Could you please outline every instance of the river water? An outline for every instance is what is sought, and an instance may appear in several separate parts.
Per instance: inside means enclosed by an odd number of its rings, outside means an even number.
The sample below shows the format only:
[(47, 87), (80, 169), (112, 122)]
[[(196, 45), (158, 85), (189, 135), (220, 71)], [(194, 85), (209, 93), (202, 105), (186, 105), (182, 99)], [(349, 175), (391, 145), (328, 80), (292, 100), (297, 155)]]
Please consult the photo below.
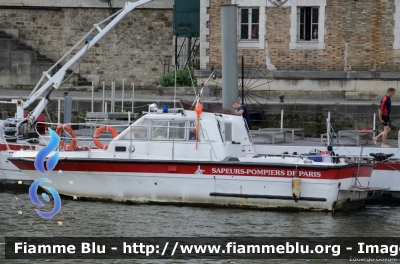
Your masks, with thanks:
[[(36, 213), (28, 195), (28, 190), (0, 190), (0, 252), (4, 252), (4, 236), (36, 236), (40, 237), (63, 236), (109, 237), (167, 236), (171, 237), (188, 236), (252, 236), (277, 237), (310, 236), (325, 237), (329, 236), (382, 237), (387, 236), (400, 237), (400, 207), (392, 206), (375, 205), (367, 206), (365, 210), (353, 212), (295, 212), (247, 210), (223, 208), (210, 208), (146, 205), (130, 205), (118, 203), (89, 201), (75, 201), (64, 197), (61, 212), (50, 220), (40, 218)], [(349, 263), (344, 260), (279, 260), (228, 260), (193, 260), (183, 261), (171, 260), (167, 261), (149, 260), (51, 260), (44, 261), (12, 260), (4, 260), (4, 253), (0, 254), (0, 263)], [(63, 221), (62, 226), (58, 226), (58, 221)]]

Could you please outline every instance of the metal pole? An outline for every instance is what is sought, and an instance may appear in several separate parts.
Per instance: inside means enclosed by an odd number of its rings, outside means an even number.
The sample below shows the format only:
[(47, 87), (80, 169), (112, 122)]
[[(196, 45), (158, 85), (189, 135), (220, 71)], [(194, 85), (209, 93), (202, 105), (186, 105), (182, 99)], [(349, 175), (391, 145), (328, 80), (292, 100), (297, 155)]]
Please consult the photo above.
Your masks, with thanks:
[(230, 108), (232, 102), (238, 100), (238, 48), (237, 27), (237, 23), (238, 9), (237, 5), (228, 3), (221, 5), (221, 22), (222, 52), (222, 77), (223, 81), (222, 86), (222, 99), (224, 108)]
[(179, 37), (175, 36), (175, 69), (177, 68), (178, 58), (178, 38)]
[(131, 155), (133, 151), (132, 146), (132, 127), (129, 123), (130, 127), (129, 125), (130, 129), (130, 145), (129, 154), (129, 158), (131, 158)]
[(330, 112), (328, 112), (327, 125), (327, 146), (330, 146), (331, 145), (330, 138)]
[(244, 90), (244, 57), (242, 54), (242, 79), (241, 77), (242, 81), (242, 105), (244, 105), (244, 93), (245, 95)]
[(114, 82), (111, 82), (111, 88), (110, 103), (110, 112), (113, 112), (113, 96)]
[(105, 83), (103, 80), (103, 88), (102, 103), (102, 112), (106, 111), (105, 110), (105, 106), (104, 108), (105, 102)]
[(375, 139), (376, 135), (376, 113), (374, 113), (373, 122), (373, 136)]
[(399, 129), (398, 136), (398, 148), (400, 148), (400, 131)]
[(64, 124), (70, 124), (72, 121), (72, 97), (70, 96), (65, 96), (64, 99)]
[(283, 132), (283, 128), (284, 116), (284, 111), (282, 108), (281, 113), (281, 132)]
[(177, 75), (176, 77), (177, 73), (177, 68), (175, 63), (175, 73), (174, 80), (175, 78), (174, 84), (175, 82), (174, 89), (174, 115), (176, 112), (176, 93), (177, 79)]
[(121, 111), (123, 114), (124, 110), (124, 87), (125, 81), (123, 78), (122, 87), (122, 109)]
[(58, 102), (58, 126), (60, 123), (60, 118), (61, 104), (61, 100), (59, 97)]
[(91, 106), (91, 111), (93, 114), (94, 110), (94, 81), (92, 81), (92, 91)]
[(111, 100), (111, 108), (110, 112), (113, 113), (114, 113), (115, 109), (115, 82), (112, 82)]
[(132, 83), (132, 113), (134, 113), (134, 95), (135, 87), (134, 83)]
[(360, 154), (358, 162), (358, 168), (356, 174), (355, 180), (353, 186), (357, 186), (358, 179), (360, 168), (360, 164), (362, 160), (363, 146), (361, 146)]
[(132, 123), (131, 122), (131, 113), (129, 110), (128, 115), (128, 124)]
[(173, 140), (172, 151), (172, 160), (174, 160), (174, 138), (173, 136)]

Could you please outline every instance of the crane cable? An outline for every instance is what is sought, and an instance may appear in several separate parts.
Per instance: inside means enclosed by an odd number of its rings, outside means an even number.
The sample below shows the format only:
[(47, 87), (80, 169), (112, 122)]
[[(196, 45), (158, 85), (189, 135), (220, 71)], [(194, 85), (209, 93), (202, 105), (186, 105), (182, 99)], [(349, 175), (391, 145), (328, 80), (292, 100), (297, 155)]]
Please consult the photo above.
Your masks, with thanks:
[(90, 42), (93, 38), (94, 37), (90, 36), (89, 35), (88, 40), (85, 52), (84, 53), (80, 59), (78, 64), (73, 70), (71, 74), (61, 82), (60, 86), (64, 83), (69, 79), (71, 78), (75, 71), (81, 64), (89, 48), (90, 44)]

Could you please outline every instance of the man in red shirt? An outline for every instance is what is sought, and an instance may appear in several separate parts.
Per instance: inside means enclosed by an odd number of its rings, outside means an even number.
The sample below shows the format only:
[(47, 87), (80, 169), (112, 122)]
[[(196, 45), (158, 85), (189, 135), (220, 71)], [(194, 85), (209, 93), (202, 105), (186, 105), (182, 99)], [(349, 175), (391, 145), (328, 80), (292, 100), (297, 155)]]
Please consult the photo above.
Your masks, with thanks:
[(381, 136), (382, 138), (382, 147), (390, 147), (390, 146), (386, 144), (386, 142), (387, 136), (390, 131), (390, 123), (391, 103), (391, 98), (395, 95), (396, 91), (394, 88), (389, 88), (386, 95), (382, 98), (379, 110), (378, 111), (379, 118), (384, 127), (384, 131), (374, 138), (373, 139), (375, 143)]

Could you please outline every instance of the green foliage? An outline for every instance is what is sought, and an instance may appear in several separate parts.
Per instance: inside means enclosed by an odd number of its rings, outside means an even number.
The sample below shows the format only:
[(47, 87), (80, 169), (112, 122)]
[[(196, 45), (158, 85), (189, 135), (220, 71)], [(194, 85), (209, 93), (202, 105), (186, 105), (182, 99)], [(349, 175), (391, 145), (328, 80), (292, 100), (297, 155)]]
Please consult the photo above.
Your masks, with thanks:
[[(198, 80), (194, 76), (193, 71), (191, 67), (184, 67), (176, 72), (176, 78), (177, 86), (185, 86), (190, 87), (192, 86), (192, 82), (191, 78), (192, 76), (193, 82), (196, 86)], [(175, 70), (164, 75), (159, 78), (159, 83), (164, 87), (173, 87), (175, 86)]]

